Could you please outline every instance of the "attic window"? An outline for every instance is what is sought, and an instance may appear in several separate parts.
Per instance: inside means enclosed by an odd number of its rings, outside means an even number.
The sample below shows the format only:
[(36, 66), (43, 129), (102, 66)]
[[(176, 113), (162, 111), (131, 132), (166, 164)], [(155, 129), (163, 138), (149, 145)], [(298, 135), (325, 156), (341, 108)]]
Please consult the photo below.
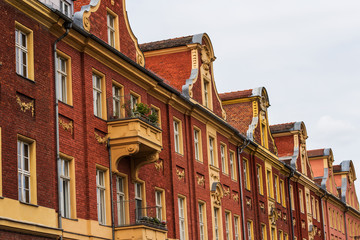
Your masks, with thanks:
[(72, 14), (72, 6), (71, 2), (64, 0), (60, 0), (60, 11), (67, 16), (71, 18)]

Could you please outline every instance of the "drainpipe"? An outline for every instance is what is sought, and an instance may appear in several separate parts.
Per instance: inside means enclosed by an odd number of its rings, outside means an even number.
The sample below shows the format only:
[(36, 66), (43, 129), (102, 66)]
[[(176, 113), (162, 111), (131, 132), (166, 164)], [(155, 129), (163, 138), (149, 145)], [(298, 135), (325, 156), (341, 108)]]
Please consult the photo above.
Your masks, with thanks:
[(238, 146), (237, 149), (237, 154), (239, 170), (239, 174), (240, 192), (241, 207), (242, 223), (242, 229), (243, 239), (245, 240), (246, 238), (246, 231), (245, 220), (245, 216), (243, 202), (243, 188), (242, 181), (241, 168), (241, 164), (240, 155), (246, 147), (250, 144), (250, 140), (246, 138), (242, 146)]
[(321, 214), (322, 219), (323, 231), (323, 239), (326, 240), (325, 229), (324, 215), (323, 200), (323, 199), (327, 194), (326, 190), (323, 195), (323, 196), (320, 197), (321, 203), (321, 208), (322, 216)]
[(291, 227), (292, 235), (292, 239), (295, 240), (295, 231), (293, 222), (292, 203), (291, 195), (290, 182), (291, 178), (294, 176), (295, 170), (291, 167), (287, 165), (284, 165), (290, 169), (290, 174), (287, 179), (288, 179), (288, 185), (289, 201), (290, 217)]
[(113, 190), (113, 182), (112, 165), (112, 157), (110, 143), (110, 138), (108, 138), (107, 142), (107, 146), (109, 153), (109, 162), (110, 180), (110, 191), (111, 209), (111, 218), (112, 236), (112, 240), (115, 240), (115, 228), (114, 211), (114, 207)]
[[(56, 132), (56, 151), (57, 169), (58, 191), (58, 228), (62, 230), (62, 219), (61, 204), (62, 200), (61, 198), (62, 188), (62, 184), (60, 176), (61, 174), (61, 164), (59, 146), (59, 117), (58, 100), (59, 96), (58, 89), (58, 77), (57, 72), (56, 72), (58, 67), (57, 64), (57, 43), (59, 42), (68, 35), (69, 31), (72, 26), (72, 22), (66, 22), (62, 25), (66, 30), (66, 32), (55, 41), (53, 45), (54, 63), (54, 72), (55, 94), (55, 122), (56, 128), (55, 126)], [(63, 239), (62, 234), (59, 239), (61, 240)]]

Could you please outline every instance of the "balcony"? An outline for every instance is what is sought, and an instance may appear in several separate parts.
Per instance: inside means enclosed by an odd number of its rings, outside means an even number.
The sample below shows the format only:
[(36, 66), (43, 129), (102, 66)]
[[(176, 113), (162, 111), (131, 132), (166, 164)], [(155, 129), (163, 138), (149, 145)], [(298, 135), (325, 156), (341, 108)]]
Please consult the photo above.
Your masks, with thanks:
[(115, 228), (115, 239), (120, 240), (128, 240), (130, 235), (134, 239), (142, 239), (163, 240), (167, 239), (167, 233), (166, 222), (162, 221), (156, 217), (159, 208), (155, 207), (138, 208), (134, 208), (134, 202), (126, 202), (122, 203), (132, 207), (132, 211), (130, 211), (129, 218), (126, 219), (129, 224), (121, 224)]
[(116, 172), (119, 161), (126, 156), (131, 156), (131, 164), (132, 180), (134, 181), (138, 180), (138, 171), (143, 165), (155, 162), (159, 159), (159, 154), (162, 149), (162, 130), (140, 118), (129, 118), (125, 119), (119, 119), (108, 121), (108, 134), (112, 158), (112, 169)]

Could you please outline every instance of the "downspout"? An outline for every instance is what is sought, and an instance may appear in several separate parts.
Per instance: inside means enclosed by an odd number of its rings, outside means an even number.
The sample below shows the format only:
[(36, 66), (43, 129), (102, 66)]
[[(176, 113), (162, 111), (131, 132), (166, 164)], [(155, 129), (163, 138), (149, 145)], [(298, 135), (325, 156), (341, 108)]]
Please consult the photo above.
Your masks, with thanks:
[(347, 229), (346, 218), (346, 212), (348, 212), (349, 208), (350, 207), (346, 207), (344, 213), (344, 217), (345, 231), (345, 239), (348, 239)]
[(242, 146), (240, 147), (239, 145), (237, 148), (237, 154), (239, 171), (239, 175), (240, 191), (241, 206), (242, 224), (242, 229), (243, 239), (245, 240), (246, 238), (246, 231), (245, 220), (245, 216), (243, 202), (243, 189), (241, 171), (241, 164), (240, 155), (246, 147), (250, 144), (250, 140), (246, 138)]
[[(55, 94), (55, 122), (56, 128), (55, 126), (56, 132), (56, 151), (57, 169), (58, 191), (58, 228), (62, 230), (62, 220), (61, 203), (62, 183), (60, 178), (61, 172), (61, 164), (59, 146), (59, 117), (58, 100), (59, 96), (58, 87), (58, 77), (57, 72), (56, 72), (58, 67), (57, 64), (57, 43), (59, 42), (68, 35), (69, 31), (72, 26), (72, 22), (66, 22), (62, 25), (66, 30), (66, 32), (55, 41), (53, 45), (54, 63), (54, 72)], [(63, 239), (62, 234), (59, 239), (61, 240)]]
[(113, 183), (112, 166), (112, 157), (110, 143), (110, 138), (108, 138), (107, 142), (107, 146), (109, 153), (109, 162), (110, 180), (110, 191), (111, 209), (111, 218), (112, 236), (112, 240), (115, 240), (115, 228), (114, 211), (114, 207), (113, 190)]
[(324, 214), (323, 202), (323, 198), (327, 195), (327, 192), (325, 191), (323, 196), (320, 197), (321, 203), (321, 210), (322, 214), (321, 215), (322, 219), (323, 233), (323, 239), (326, 240), (325, 229)]
[(295, 240), (295, 231), (293, 222), (292, 203), (291, 194), (290, 181), (293, 176), (294, 176), (295, 170), (291, 167), (287, 165), (284, 165), (290, 169), (290, 174), (287, 179), (288, 179), (288, 185), (289, 201), (290, 217), (291, 227), (292, 235), (292, 239)]

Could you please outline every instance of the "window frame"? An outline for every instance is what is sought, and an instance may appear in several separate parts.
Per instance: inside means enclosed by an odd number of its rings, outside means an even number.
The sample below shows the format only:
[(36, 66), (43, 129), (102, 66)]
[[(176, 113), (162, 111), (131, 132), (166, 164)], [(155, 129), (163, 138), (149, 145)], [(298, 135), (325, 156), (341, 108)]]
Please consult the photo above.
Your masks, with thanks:
[[(73, 105), (72, 84), (72, 80), (71, 57), (63, 52), (59, 50), (57, 50), (56, 52), (57, 62), (58, 60), (57, 65), (58, 69), (56, 70), (56, 74), (58, 75), (57, 79), (58, 83), (58, 100), (62, 102), (71, 106)], [(61, 69), (59, 70), (60, 63), (59, 65), (59, 63), (60, 59), (65, 61), (65, 71), (64, 73)], [(65, 89), (63, 88), (62, 85), (62, 78), (59, 76), (65, 76)], [(64, 89), (66, 94), (63, 94), (63, 93)]]
[(227, 146), (226, 144), (221, 142), (219, 148), (220, 146), (220, 154), (222, 169), (223, 174), (228, 175), (229, 175), (228, 163), (227, 154)]
[(248, 240), (254, 240), (253, 227), (253, 221), (249, 220), (248, 220), (247, 221), (246, 227)]
[[(122, 175), (116, 175), (116, 198), (117, 204), (116, 202), (117, 210), (117, 225), (119, 226), (126, 225), (127, 223), (127, 217), (128, 207), (126, 203), (126, 199), (128, 198), (127, 183), (127, 177)], [(120, 189), (120, 180), (121, 178), (122, 185), (122, 189)], [(123, 199), (121, 204), (121, 198), (125, 199), (124, 200)], [(121, 212), (121, 209), (123, 209), (123, 212)]]
[[(182, 195), (178, 195), (178, 207), (179, 225), (179, 240), (184, 240), (188, 239), (188, 235), (187, 216), (187, 212), (186, 197)], [(182, 224), (183, 222), (183, 226)], [(180, 204), (181, 203), (183, 204)]]
[(256, 164), (256, 171), (258, 183), (258, 190), (260, 195), (264, 195), (263, 182), (262, 170), (262, 166), (260, 164)]
[[(104, 120), (107, 120), (106, 97), (106, 86), (105, 75), (99, 71), (94, 69), (93, 69), (92, 73), (93, 93), (93, 110), (94, 116), (98, 117)], [(100, 88), (93, 83), (95, 83), (94, 78), (98, 79), (100, 82)], [(100, 110), (97, 110), (98, 107), (94, 107), (98, 105), (94, 103), (99, 99), (99, 104)], [(95, 99), (95, 93), (100, 94), (100, 96), (96, 95), (97, 96)]]
[[(15, 54), (15, 58), (16, 72), (18, 75), (30, 80), (34, 81), (34, 49), (33, 32), (30, 28), (26, 27), (22, 24), (16, 21), (15, 22)], [(21, 48), (18, 44), (19, 33), (17, 32), (20, 32), (26, 36), (26, 50), (26, 63), (26, 73), (24, 74), (22, 69), (20, 72), (20, 64), (22, 63), (22, 59), (20, 62), (20, 56), (17, 52), (21, 50)]]
[(250, 191), (251, 189), (249, 169), (249, 161), (245, 158), (243, 158), (243, 169), (244, 181), (244, 185), (245, 189)]
[(157, 123), (159, 128), (161, 128), (161, 109), (158, 107), (152, 104), (150, 106), (150, 112), (152, 115), (154, 111), (155, 111), (158, 117)]
[(236, 160), (235, 156), (235, 152), (231, 150), (229, 150), (229, 156), (230, 172), (231, 178), (233, 181), (237, 181), (237, 164), (235, 158)]
[[(71, 2), (64, 0), (60, 0), (60, 7), (59, 9), (61, 13), (62, 11), (62, 13), (70, 18), (72, 17), (73, 13), (73, 4)], [(68, 15), (65, 11), (63, 5), (66, 5), (69, 9)]]
[(173, 117), (173, 122), (174, 140), (174, 149), (175, 153), (177, 153), (181, 155), (183, 155), (183, 136), (182, 125), (182, 121), (179, 119), (175, 117)]
[(299, 193), (299, 197), (300, 211), (302, 213), (304, 213), (304, 197), (302, 189), (298, 189)]
[(241, 234), (240, 219), (241, 218), (237, 215), (234, 215), (234, 239), (236, 240), (240, 240)]
[[(118, 50), (120, 50), (120, 46), (119, 29), (119, 19), (117, 14), (113, 11), (108, 8), (105, 9), (107, 9), (107, 13), (106, 17), (107, 21), (106, 20), (107, 30), (107, 35), (108, 39), (107, 43), (112, 47)], [(110, 26), (109, 23), (109, 18), (111, 17), (113, 21), (113, 26)], [(110, 40), (110, 34), (113, 33), (113, 40), (112, 38), (113, 44), (112, 44)]]
[(195, 160), (202, 163), (203, 162), (202, 147), (202, 138), (201, 129), (195, 126), (194, 127), (193, 131), (194, 137), (194, 156)]
[(280, 200), (283, 207), (286, 207), (285, 189), (285, 184), (284, 180), (280, 179), (279, 183), (280, 191), (281, 197), (280, 195)]
[[(106, 224), (106, 190), (105, 175), (105, 171), (104, 171), (101, 169), (96, 169), (96, 177), (97, 197), (97, 212), (98, 220), (99, 224), (104, 225)], [(101, 177), (100, 175), (101, 172)], [(103, 183), (100, 182), (102, 181)]]
[(231, 212), (229, 211), (225, 211), (225, 235), (226, 240), (230, 240), (233, 239), (232, 228), (232, 222), (231, 218), (232, 220)]
[[(117, 82), (113, 80), (112, 83), (112, 95), (113, 113), (113, 118), (121, 118), (125, 117), (124, 108), (123, 106), (124, 102), (124, 89), (123, 85), (122, 85)], [(116, 96), (115, 91), (117, 88), (120, 96)], [(118, 103), (118, 107), (116, 107), (117, 104), (115, 103)], [(118, 111), (118, 117), (117, 114), (116, 114)]]
[(262, 223), (260, 226), (261, 226), (261, 231), (260, 229), (261, 233), (259, 234), (261, 234), (261, 238), (263, 238), (260, 240), (267, 240), (267, 232), (266, 225)]
[(155, 203), (156, 207), (158, 207), (157, 200), (157, 193), (160, 193), (161, 206), (158, 206), (162, 208), (161, 209), (159, 213), (161, 216), (161, 218), (158, 218), (158, 212), (156, 212), (157, 218), (161, 220), (166, 220), (166, 205), (165, 190), (161, 188), (155, 187)]
[(207, 236), (207, 225), (206, 208), (206, 203), (202, 201), (198, 201), (198, 208), (199, 226), (199, 231), (200, 239), (198, 240), (204, 240), (208, 239)]
[[(37, 204), (37, 188), (36, 161), (36, 141), (30, 138), (21, 135), (17, 135), (17, 150), (18, 162), (17, 160), (18, 175), (17, 180), (18, 178), (18, 183), (22, 181), (19, 181), (20, 174), (25, 173), (29, 178), (29, 198), (28, 200), (24, 200), (23, 196), (24, 192), (22, 191), (22, 187), (18, 185), (18, 198), (20, 202), (27, 203), (35, 205)], [(25, 172), (20, 168), (19, 167), (19, 143), (21, 147), (21, 143), (26, 144), (28, 147), (28, 166), (29, 170)], [(21, 192), (22, 195), (20, 195), (20, 190)], [(21, 152), (20, 155), (21, 157)]]

